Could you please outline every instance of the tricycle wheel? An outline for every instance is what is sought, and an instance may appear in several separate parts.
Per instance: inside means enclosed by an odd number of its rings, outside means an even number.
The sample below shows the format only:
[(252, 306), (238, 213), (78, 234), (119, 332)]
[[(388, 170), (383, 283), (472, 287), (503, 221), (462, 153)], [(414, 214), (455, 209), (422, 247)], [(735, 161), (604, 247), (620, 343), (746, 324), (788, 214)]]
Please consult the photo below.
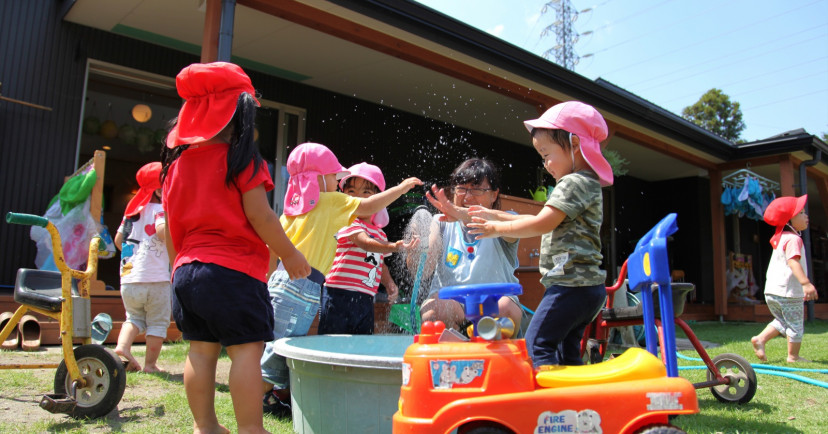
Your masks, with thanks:
[(686, 434), (685, 431), (677, 427), (670, 425), (650, 425), (637, 432), (640, 434)]
[(587, 343), (586, 351), (589, 364), (595, 364), (603, 362), (603, 357), (600, 351), (600, 344), (597, 340), (589, 339)]
[[(126, 374), (122, 360), (111, 350), (99, 345), (83, 345), (74, 349), (74, 354), (81, 376), (86, 380), (86, 386), (77, 389), (76, 394), (77, 405), (69, 415), (74, 418), (99, 418), (111, 412), (119, 403), (123, 395), (126, 385)], [(72, 381), (66, 366), (66, 361), (62, 361), (57, 369), (55, 377), (54, 388), (56, 394), (70, 394)]]
[[(730, 383), (712, 387), (711, 392), (719, 402), (744, 404), (750, 401), (755, 394), (757, 387), (757, 380), (755, 372), (748, 361), (739, 355), (730, 353), (726, 353), (717, 356), (712, 359), (713, 364), (721, 375), (730, 379)], [(716, 375), (708, 370), (707, 375), (707, 380), (712, 381), (716, 379)]]

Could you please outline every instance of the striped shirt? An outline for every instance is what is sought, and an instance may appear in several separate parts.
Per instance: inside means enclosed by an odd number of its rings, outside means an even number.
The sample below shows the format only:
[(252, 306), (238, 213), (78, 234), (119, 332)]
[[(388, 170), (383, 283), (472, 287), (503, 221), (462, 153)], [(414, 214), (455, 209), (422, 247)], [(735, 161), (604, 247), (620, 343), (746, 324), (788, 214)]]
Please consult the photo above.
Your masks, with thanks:
[(336, 254), (332, 268), (326, 277), (325, 286), (364, 293), (371, 295), (376, 295), (380, 282), (383, 269), (383, 258), (391, 254), (368, 252), (358, 247), (350, 240), (350, 236), (363, 232), (373, 239), (387, 241), (387, 235), (379, 228), (358, 218), (350, 225), (340, 230), (335, 236), (337, 240)]

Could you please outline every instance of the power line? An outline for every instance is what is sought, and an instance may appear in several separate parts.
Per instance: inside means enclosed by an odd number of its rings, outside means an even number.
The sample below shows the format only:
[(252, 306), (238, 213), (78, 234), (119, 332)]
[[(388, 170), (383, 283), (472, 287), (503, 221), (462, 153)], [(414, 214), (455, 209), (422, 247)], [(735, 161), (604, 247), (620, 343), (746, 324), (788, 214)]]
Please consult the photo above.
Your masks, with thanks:
[(817, 90), (811, 90), (807, 93), (802, 94), (795, 96), (789, 97), (784, 99), (773, 101), (758, 105), (749, 107), (743, 109), (743, 112), (748, 110), (752, 110), (770, 105), (788, 101), (804, 97), (812, 96), (819, 93), (828, 92), (828, 88)]
[(607, 75), (627, 69), (631, 67), (637, 67), (644, 63), (647, 63), (670, 54), (674, 54), (678, 52), (686, 49), (730, 34), (769, 20), (776, 19), (782, 16), (817, 3), (821, 3), (821, 0), (816, 0), (816, 1), (797, 7), (773, 16), (750, 23), (738, 28), (734, 28), (728, 31), (697, 41), (697, 42), (673, 49), (660, 55), (651, 56), (647, 59), (638, 61), (634, 63), (606, 72)]
[[(738, 81), (717, 85), (717, 87), (724, 88), (733, 84), (742, 83), (761, 77), (777, 73), (783, 71), (796, 68), (825, 59), (828, 59), (828, 55), (820, 58), (814, 59), (794, 65), (792, 65), (772, 71), (768, 71), (760, 74), (745, 78), (740, 78)], [(660, 102), (666, 104), (699, 94), (698, 92), (694, 92)], [(828, 70), (820, 72), (828, 75)]]
[[(694, 63), (694, 67), (703, 65), (723, 59), (733, 59), (735, 54), (742, 54), (747, 51), (755, 49), (762, 50), (759, 54), (739, 60), (723, 65), (719, 65), (714, 68), (692, 73), (686, 77), (671, 80), (665, 83), (651, 86), (640, 90), (646, 90), (673, 83), (689, 76), (697, 75), (708, 71), (748, 60), (776, 51), (812, 40), (828, 36), (828, 34), (820, 34), (815, 37), (802, 41), (797, 41), (791, 44), (771, 50), (767, 50), (767, 43), (758, 43), (747, 50), (740, 49), (735, 52), (730, 52), (703, 62)], [(822, 27), (828, 26), (828, 23), (825, 23), (787, 35), (780, 37), (774, 37), (771, 42), (778, 42), (808, 31)], [(656, 80), (681, 72), (687, 72), (687, 68), (683, 68), (667, 73), (660, 73)], [(651, 83), (653, 79), (648, 79), (626, 85), (631, 88), (643, 83)]]

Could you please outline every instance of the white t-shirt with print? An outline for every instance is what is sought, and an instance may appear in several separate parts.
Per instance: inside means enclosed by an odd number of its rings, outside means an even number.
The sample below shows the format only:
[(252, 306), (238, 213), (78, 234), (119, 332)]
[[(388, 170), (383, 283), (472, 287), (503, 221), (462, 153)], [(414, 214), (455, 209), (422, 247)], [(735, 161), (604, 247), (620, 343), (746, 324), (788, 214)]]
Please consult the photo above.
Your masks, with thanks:
[(149, 202), (137, 216), (137, 220), (133, 221), (123, 220), (117, 231), (123, 235), (120, 266), (121, 283), (136, 283), (169, 282), (170, 278), (169, 260), (165, 245), (156, 234), (156, 225), (166, 221), (162, 204)]

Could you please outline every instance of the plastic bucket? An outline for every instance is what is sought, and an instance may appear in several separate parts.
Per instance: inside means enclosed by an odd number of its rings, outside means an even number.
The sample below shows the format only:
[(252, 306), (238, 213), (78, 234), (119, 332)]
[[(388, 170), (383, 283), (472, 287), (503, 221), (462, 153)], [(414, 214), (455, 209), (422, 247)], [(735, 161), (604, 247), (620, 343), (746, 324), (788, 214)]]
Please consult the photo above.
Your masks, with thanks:
[(284, 338), (277, 341), (274, 348), (277, 353), (286, 357), (290, 373), (293, 425), (294, 431), (298, 433), (390, 433), (392, 429), (392, 417), (397, 410), (402, 380), (402, 359), (407, 347), (413, 343), (413, 335), (321, 335), (289, 338)]

